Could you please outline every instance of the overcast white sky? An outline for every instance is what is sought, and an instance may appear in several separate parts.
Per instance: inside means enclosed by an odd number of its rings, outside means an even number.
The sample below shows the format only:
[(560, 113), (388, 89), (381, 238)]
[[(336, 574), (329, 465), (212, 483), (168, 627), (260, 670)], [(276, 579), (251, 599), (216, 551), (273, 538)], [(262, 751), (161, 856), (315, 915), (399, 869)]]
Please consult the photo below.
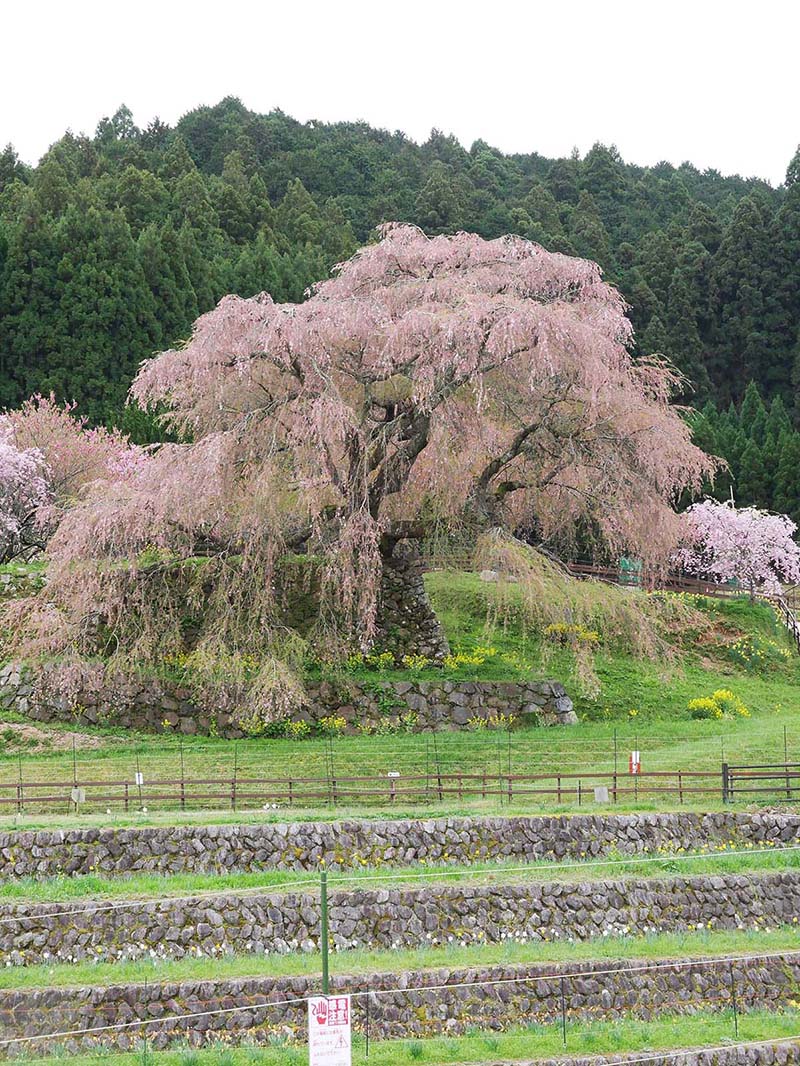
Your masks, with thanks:
[(0, 146), (11, 140), (25, 161), (33, 162), (67, 129), (92, 133), (99, 118), (126, 102), (141, 126), (157, 114), (171, 124), (193, 107), (234, 94), (256, 112), (279, 107), (300, 120), (363, 120), (424, 140), (433, 126), (454, 134), (467, 146), (479, 136), (504, 151), (536, 151), (549, 156), (568, 154), (575, 145), (584, 153), (596, 140), (616, 144), (626, 160), (646, 165), (665, 159), (781, 182), (800, 137), (800, 82), (796, 49), (800, 38), (799, 0), (593, 0), (531, 0), (527, 2), (450, 0), (293, 1), (111, 0), (6, 0), (0, 4)]

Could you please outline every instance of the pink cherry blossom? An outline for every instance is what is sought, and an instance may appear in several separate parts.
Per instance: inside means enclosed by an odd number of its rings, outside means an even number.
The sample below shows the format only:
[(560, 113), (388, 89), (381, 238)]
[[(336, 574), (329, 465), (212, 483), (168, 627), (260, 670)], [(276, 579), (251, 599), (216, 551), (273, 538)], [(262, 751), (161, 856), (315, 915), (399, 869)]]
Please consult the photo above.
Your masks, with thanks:
[(146, 544), (187, 554), (232, 554), (258, 566), (259, 581), (269, 586), (272, 562), (285, 550), (313, 550), (326, 560), (323, 587), (338, 616), (368, 643), (373, 630), (381, 560), (400, 537), (424, 534), (433, 521), (459, 528), (499, 527), (548, 539), (569, 536), (581, 522), (598, 529), (610, 547), (664, 559), (674, 546), (680, 523), (673, 506), (684, 491), (697, 492), (716, 463), (693, 445), (683, 415), (669, 401), (681, 379), (674, 369), (657, 359), (634, 360), (630, 354), (631, 328), (622, 298), (592, 262), (556, 254), (515, 236), (489, 241), (468, 233), (430, 239), (413, 226), (389, 224), (378, 243), (365, 247), (315, 287), (302, 305), (276, 304), (266, 293), (248, 300), (230, 295), (197, 321), (188, 344), (143, 363), (131, 393), (142, 406), (168, 409), (167, 422), (192, 443), (161, 448), (137, 478), (94, 485), (85, 503), (66, 514), (51, 551), (58, 564), (136, 555)]
[(39, 544), (42, 539), (37, 527), (37, 516), (41, 508), (49, 503), (48, 472), (42, 453), (36, 448), (19, 448), (15, 442), (13, 428), (6, 417), (0, 420), (0, 560), (7, 561)]
[(724, 582), (735, 580), (752, 594), (759, 590), (771, 594), (780, 594), (782, 583), (800, 583), (800, 549), (793, 538), (798, 527), (787, 515), (771, 513), (752, 507), (738, 509), (731, 504), (708, 499), (689, 508), (685, 514), (684, 544), (675, 555), (675, 562), (691, 574)]

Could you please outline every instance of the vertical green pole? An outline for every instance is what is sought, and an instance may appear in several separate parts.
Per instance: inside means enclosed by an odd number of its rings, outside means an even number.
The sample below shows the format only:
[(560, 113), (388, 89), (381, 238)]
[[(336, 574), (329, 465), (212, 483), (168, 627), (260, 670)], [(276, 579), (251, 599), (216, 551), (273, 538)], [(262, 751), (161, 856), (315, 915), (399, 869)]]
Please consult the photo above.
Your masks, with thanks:
[(329, 993), (329, 969), (328, 918), (327, 877), (327, 871), (323, 868), (320, 874), (321, 906), (321, 941), (322, 963), (322, 992), (326, 997)]

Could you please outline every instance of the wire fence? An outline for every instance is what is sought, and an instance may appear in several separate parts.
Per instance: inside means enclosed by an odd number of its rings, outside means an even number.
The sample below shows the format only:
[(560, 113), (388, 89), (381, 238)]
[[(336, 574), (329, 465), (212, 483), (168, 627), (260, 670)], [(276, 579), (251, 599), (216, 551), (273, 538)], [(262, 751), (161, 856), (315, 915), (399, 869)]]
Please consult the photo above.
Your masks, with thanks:
[(612, 769), (565, 771), (568, 760), (554, 760), (556, 767), (524, 773), (514, 767), (526, 761), (520, 750), (513, 750), (510, 743), (476, 750), (471, 759), (462, 749), (459, 762), (448, 758), (433, 744), (425, 752), (401, 751), (386, 754), (388, 770), (357, 774), (347, 772), (354, 755), (340, 762), (333, 744), (323, 751), (322, 772), (272, 775), (241, 768), (235, 756), (228, 773), (189, 773), (182, 758), (176, 775), (160, 760), (133, 762), (129, 777), (117, 770), (101, 776), (103, 761), (72, 762), (69, 773), (29, 776), (21, 759), (13, 780), (0, 780), (0, 813), (128, 813), (138, 811), (254, 811), (277, 808), (364, 807), (430, 807), (478, 802), (499, 807), (583, 806), (589, 803), (630, 804), (665, 801), (679, 805), (702, 801), (742, 802), (794, 800), (800, 798), (800, 764), (785, 761), (761, 765), (720, 764), (719, 769), (697, 770), (689, 768), (643, 770), (641, 749), (632, 749), (625, 760), (619, 751)]
[[(331, 995), (352, 997), (358, 1057), (369, 1058), (371, 1042), (426, 1032), (448, 1035), (534, 1026), (539, 1035), (556, 1026), (565, 1049), (594, 1023), (706, 1012), (723, 1016), (733, 1040), (738, 1039), (740, 1020), (750, 1011), (765, 1010), (797, 1016), (796, 989), (800, 980), (800, 949), (679, 960), (642, 958), (603, 963), (526, 964), (487, 966), (411, 971), (398, 983), (385, 974), (333, 977)], [(304, 1043), (308, 1002), (320, 992), (311, 959), (300, 977), (215, 978), (213, 973), (181, 983), (175, 974), (143, 985), (117, 983), (76, 997), (70, 986), (41, 988), (7, 982), (0, 1003), (0, 1055), (19, 1058), (80, 1053), (91, 1049), (126, 1050), (139, 1046), (144, 1062), (158, 1062), (157, 1052), (174, 1046), (245, 1045), (290, 1048)], [(59, 917), (71, 922), (84, 913), (93, 921), (101, 910), (140, 907), (139, 900), (49, 909), (23, 909), (2, 919), (5, 925), (19, 926), (26, 937), (36, 937), (38, 924), (50, 930)], [(663, 862), (663, 856), (642, 856), (630, 859), (586, 860), (580, 866)], [(360, 874), (341, 872), (299, 882), (321, 886), (323, 878), (356, 885), (366, 878)], [(683, 856), (708, 861), (707, 853)], [(419, 877), (440, 876), (437, 872), (424, 870)], [(749, 849), (726, 856), (754, 854)], [(450, 1017), (457, 1021), (452, 1028), (444, 1024)], [(555, 864), (554, 870), (577, 864)], [(392, 876), (375, 872), (376, 880)], [(797, 845), (779, 849), (795, 852)]]
[(330, 737), (291, 742), (240, 741), (224, 745), (202, 740), (167, 742), (159, 752), (144, 745), (139, 753), (81, 750), (74, 738), (72, 751), (0, 759), (0, 814), (127, 813), (139, 811), (241, 811), (284, 808), (427, 806), (482, 803), (492, 806), (580, 806), (597, 801), (618, 804), (646, 802), (680, 804), (704, 801), (743, 802), (769, 798), (795, 800), (800, 796), (799, 765), (790, 760), (792, 745), (785, 726), (777, 758), (765, 766), (749, 766), (729, 758), (732, 740), (723, 733), (705, 734), (706, 749), (718, 746), (719, 760), (701, 765), (665, 766), (675, 737), (616, 729), (598, 737), (573, 737), (547, 729), (521, 731), (505, 728), (468, 733), (432, 732), (384, 738), (380, 744), (363, 737)]
[[(728, 1041), (739, 1041), (742, 1021), (750, 1011), (766, 1010), (800, 1022), (794, 997), (800, 965), (800, 950), (681, 960), (636, 960), (599, 964), (536, 965), (509, 970), (456, 970), (410, 973), (400, 983), (379, 975), (334, 976), (329, 997), (350, 997), (358, 1057), (368, 1058), (376, 1040), (418, 1037), (425, 1034), (455, 1036), (534, 1027), (538, 1036), (557, 1033), (565, 1050), (593, 1025), (632, 1019), (642, 1020), (698, 1014), (718, 1015), (728, 1029)], [(92, 1048), (129, 1049), (137, 1042), (145, 1053), (188, 1045), (196, 1047), (215, 1044), (287, 1047), (305, 1044), (309, 1000), (321, 994), (314, 976), (295, 980), (304, 990), (292, 995), (292, 984), (258, 977), (239, 987), (229, 981), (205, 981), (176, 995), (176, 986), (149, 982), (137, 993), (124, 984), (105, 992), (101, 1004), (92, 996), (80, 1001), (70, 989), (50, 989), (47, 997), (26, 989), (7, 991), (0, 1012), (0, 1054), (10, 1057), (72, 1053)], [(800, 1023), (786, 1039), (799, 1040)]]

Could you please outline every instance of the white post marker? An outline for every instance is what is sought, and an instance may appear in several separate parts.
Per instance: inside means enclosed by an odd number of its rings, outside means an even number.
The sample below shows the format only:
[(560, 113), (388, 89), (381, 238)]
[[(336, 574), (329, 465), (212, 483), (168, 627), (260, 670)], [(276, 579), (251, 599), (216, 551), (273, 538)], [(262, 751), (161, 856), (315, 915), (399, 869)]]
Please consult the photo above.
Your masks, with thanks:
[(342, 996), (316, 997), (309, 999), (308, 1008), (309, 1042), (309, 1066), (351, 1066), (351, 996)]
[(641, 774), (641, 765), (640, 750), (635, 750), (631, 752), (629, 762), (629, 772), (632, 774)]
[(136, 786), (142, 786), (144, 783), (144, 777), (142, 772), (136, 772), (135, 775), (135, 782), (134, 782)]

